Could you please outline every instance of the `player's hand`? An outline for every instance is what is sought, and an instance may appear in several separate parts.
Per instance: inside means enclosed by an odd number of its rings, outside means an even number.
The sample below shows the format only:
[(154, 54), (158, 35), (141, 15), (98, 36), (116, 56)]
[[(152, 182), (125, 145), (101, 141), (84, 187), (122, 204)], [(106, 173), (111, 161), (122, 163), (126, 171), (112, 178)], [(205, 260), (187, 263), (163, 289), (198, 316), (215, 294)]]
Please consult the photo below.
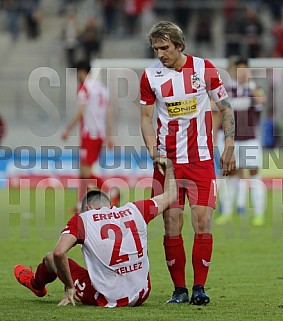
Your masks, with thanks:
[(167, 163), (167, 157), (164, 155), (162, 155), (158, 154), (160, 155), (156, 155), (152, 158), (154, 166), (157, 166), (159, 170), (163, 175), (165, 174), (165, 170)]
[(62, 134), (61, 136), (62, 140), (67, 140), (69, 136), (69, 133), (66, 129)]
[(70, 302), (74, 307), (75, 305), (75, 300), (78, 301), (80, 301), (76, 294), (76, 290), (73, 286), (73, 288), (66, 288), (65, 293), (65, 295), (63, 299), (59, 302), (58, 306), (67, 306)]
[(114, 147), (114, 142), (112, 138), (113, 137), (106, 137), (105, 142), (106, 147), (109, 149), (113, 149)]
[(167, 158), (166, 159), (166, 169), (169, 169), (173, 167), (173, 163), (171, 159)]
[(222, 170), (222, 175), (225, 176), (229, 176), (236, 168), (236, 164), (234, 152), (234, 146), (227, 146), (229, 147), (225, 148), (221, 156), (220, 161), (220, 167)]

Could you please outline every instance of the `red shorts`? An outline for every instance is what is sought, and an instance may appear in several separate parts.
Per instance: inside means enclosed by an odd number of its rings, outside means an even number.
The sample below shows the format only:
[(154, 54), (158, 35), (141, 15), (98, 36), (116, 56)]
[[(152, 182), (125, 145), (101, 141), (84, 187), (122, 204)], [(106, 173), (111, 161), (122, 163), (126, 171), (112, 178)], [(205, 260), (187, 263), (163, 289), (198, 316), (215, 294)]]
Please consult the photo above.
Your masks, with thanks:
[[(203, 161), (194, 163), (178, 164), (174, 164), (175, 176), (178, 188), (178, 200), (169, 207), (171, 208), (184, 208), (185, 200), (185, 194), (187, 195), (190, 205), (195, 205), (208, 206), (214, 208), (216, 207), (216, 178), (213, 160)], [(154, 169), (152, 189), (152, 197), (163, 193), (164, 177), (156, 166)]]
[[(96, 290), (91, 283), (91, 281), (87, 270), (81, 266), (73, 260), (68, 258), (71, 274), (72, 279), (77, 292), (77, 296), (80, 298), (82, 303), (86, 305), (105, 306), (107, 302), (103, 295), (99, 294), (97, 298), (95, 299)], [(145, 295), (143, 291), (140, 292), (139, 297), (137, 301), (134, 306), (139, 306), (148, 298), (151, 288), (150, 280), (148, 275), (148, 287), (149, 289)], [(121, 303), (117, 302), (117, 306), (122, 306), (125, 304)]]
[(103, 141), (103, 140), (104, 139), (100, 138), (93, 139), (88, 136), (87, 137), (83, 137), (81, 141), (80, 154), (80, 164), (83, 165), (87, 165), (91, 166), (94, 162), (96, 162), (99, 156), (101, 149)]

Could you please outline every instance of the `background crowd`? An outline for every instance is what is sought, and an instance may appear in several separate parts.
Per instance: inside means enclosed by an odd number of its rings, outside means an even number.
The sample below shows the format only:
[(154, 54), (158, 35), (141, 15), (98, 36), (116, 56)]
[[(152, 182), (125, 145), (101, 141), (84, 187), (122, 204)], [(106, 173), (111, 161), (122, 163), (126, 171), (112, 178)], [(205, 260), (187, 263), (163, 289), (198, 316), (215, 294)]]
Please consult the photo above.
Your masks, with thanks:
[[(282, 0), (253, 0), (249, 1), (233, 0), (205, 0), (201, 1), (185, 0), (62, 0), (55, 2), (44, 0), (1, 0), (0, 5), (0, 14), (1, 18), (0, 29), (0, 68), (2, 75), (0, 82), (4, 92), (1, 96), (3, 100), (3, 107), (11, 104), (10, 112), (14, 111), (12, 116), (5, 116), (1, 106), (1, 113), (4, 118), (22, 120), (24, 107), (22, 101), (27, 101), (20, 84), (23, 78), (28, 78), (24, 71), (29, 72), (39, 66), (49, 66), (56, 70), (74, 66), (75, 60), (84, 59), (90, 62), (94, 58), (120, 59), (137, 58), (153, 58), (153, 53), (146, 43), (145, 36), (150, 26), (157, 21), (168, 20), (175, 22), (184, 30), (188, 44), (186, 49), (189, 54), (207, 58), (229, 58), (233, 56), (239, 56), (247, 58), (283, 58), (283, 39)], [(268, 100), (271, 106), (264, 114), (264, 131), (277, 131), (282, 137), (283, 125), (277, 118), (274, 130), (272, 99)], [(276, 144), (281, 144), (281, 140), (272, 138), (266, 144), (272, 146)], [(12, 98), (6, 98), (13, 85), (16, 89), (10, 93)], [(64, 111), (60, 110), (60, 115), (64, 117)]]

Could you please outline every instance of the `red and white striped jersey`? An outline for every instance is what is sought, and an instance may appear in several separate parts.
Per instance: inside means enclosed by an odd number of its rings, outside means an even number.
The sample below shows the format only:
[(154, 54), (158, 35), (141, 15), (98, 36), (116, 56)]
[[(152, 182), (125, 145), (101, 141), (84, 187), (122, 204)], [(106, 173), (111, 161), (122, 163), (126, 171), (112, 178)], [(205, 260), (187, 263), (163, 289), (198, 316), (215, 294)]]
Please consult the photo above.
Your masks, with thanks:
[(199, 161), (204, 161), (213, 158), (212, 129), (211, 104), (211, 99), (217, 102), (228, 97), (227, 93), (216, 69), (212, 63), (207, 60), (191, 56), (187, 56), (187, 61), (183, 68), (178, 71), (164, 67), (160, 61), (145, 69), (141, 79), (140, 89), (141, 93), (140, 102), (143, 105), (152, 105), (156, 102), (157, 114), (157, 142), (159, 151), (171, 159), (176, 163), (187, 163)]
[(94, 288), (96, 289), (95, 300), (100, 296), (104, 296), (105, 307), (114, 307), (122, 304), (131, 306), (135, 304), (140, 297), (141, 293), (145, 296), (149, 290), (148, 280), (149, 266), (147, 251), (147, 223), (158, 214), (158, 208), (156, 204), (153, 200), (146, 200), (127, 204), (119, 208), (115, 207), (110, 208), (104, 207), (97, 210), (92, 210), (79, 214), (74, 215), (69, 221), (62, 234), (68, 233), (74, 235), (82, 246), (82, 250), (90, 278)]
[(83, 117), (81, 124), (81, 137), (89, 136), (91, 138), (105, 138), (106, 134), (106, 111), (109, 103), (109, 99), (107, 90), (105, 86), (99, 81), (92, 78), (93, 77), (88, 77), (79, 89), (78, 94), (78, 105), (86, 105), (85, 111)]

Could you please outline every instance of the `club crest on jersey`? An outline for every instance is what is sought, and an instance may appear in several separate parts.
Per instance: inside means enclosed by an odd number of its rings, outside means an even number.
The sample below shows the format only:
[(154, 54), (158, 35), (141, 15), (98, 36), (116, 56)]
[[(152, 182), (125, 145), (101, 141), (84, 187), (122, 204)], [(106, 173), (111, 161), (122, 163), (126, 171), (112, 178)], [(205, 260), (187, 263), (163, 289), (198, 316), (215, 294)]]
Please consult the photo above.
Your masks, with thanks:
[(198, 73), (193, 73), (195, 74), (191, 75), (191, 82), (192, 88), (198, 90), (196, 89), (200, 88), (200, 77)]

